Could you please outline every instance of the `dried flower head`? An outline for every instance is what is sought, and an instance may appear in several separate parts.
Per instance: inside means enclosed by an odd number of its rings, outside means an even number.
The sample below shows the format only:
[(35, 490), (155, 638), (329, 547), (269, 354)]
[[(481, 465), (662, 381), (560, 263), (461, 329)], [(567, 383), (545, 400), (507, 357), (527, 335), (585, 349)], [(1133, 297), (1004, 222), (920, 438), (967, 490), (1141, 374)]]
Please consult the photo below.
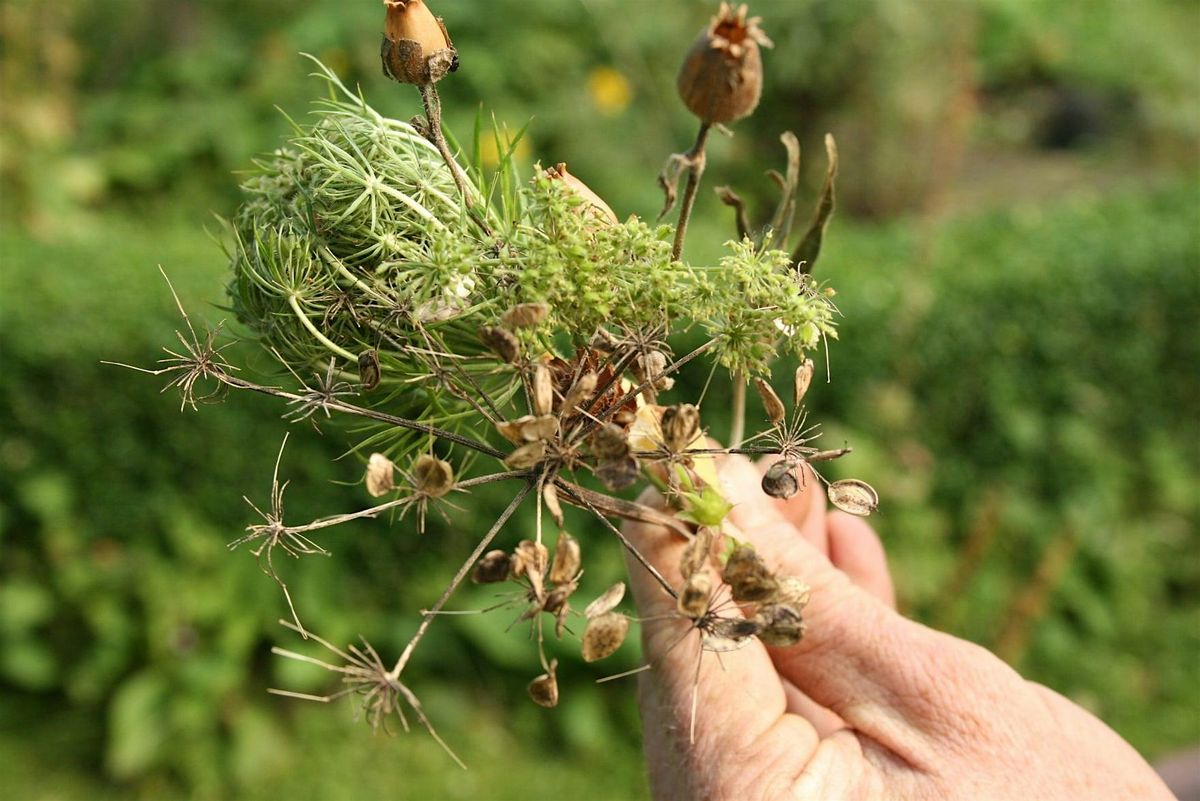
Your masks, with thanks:
[(760, 47), (771, 47), (772, 43), (759, 27), (760, 17), (747, 18), (747, 6), (743, 4), (735, 8), (726, 2), (722, 2), (719, 11), (697, 38), (686, 56), (677, 80), (679, 94), (690, 111), (706, 123), (728, 124), (749, 115), (757, 107), (761, 94), (763, 77)]

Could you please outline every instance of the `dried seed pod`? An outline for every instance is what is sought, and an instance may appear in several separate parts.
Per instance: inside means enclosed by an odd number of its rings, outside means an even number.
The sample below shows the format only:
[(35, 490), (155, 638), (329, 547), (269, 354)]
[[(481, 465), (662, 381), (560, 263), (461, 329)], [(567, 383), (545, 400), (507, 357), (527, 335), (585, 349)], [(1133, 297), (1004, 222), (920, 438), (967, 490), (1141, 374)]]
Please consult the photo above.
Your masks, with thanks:
[(678, 91), (688, 109), (706, 123), (731, 123), (750, 114), (759, 103), (763, 79), (760, 46), (771, 47), (772, 43), (758, 26), (760, 18), (747, 18), (747, 6), (742, 4), (735, 9), (723, 1), (717, 14), (700, 34), (686, 56), (677, 80)]
[(783, 499), (791, 498), (799, 492), (800, 484), (797, 472), (797, 463), (787, 459), (783, 459), (772, 464), (765, 473), (761, 482), (761, 487), (764, 493), (771, 497)]
[(580, 376), (578, 380), (572, 385), (565, 395), (560, 408), (563, 416), (573, 415), (581, 404), (591, 398), (598, 385), (598, 375), (594, 372), (587, 372)]
[(478, 336), (484, 345), (501, 357), (504, 362), (511, 364), (517, 363), (519, 356), (519, 344), (514, 334), (505, 328), (494, 326), (485, 326), (478, 329)]
[(554, 181), (560, 182), (583, 201), (579, 209), (596, 221), (610, 225), (615, 225), (619, 224), (619, 219), (606, 202), (581, 180), (567, 171), (567, 166), (564, 162), (543, 170), (543, 174)]
[(746, 545), (738, 545), (728, 559), (723, 572), (723, 580), (731, 587), (733, 600), (750, 603), (762, 603), (774, 598), (778, 591), (778, 583), (763, 562), (761, 558), (754, 549)]
[(415, 488), (424, 495), (433, 498), (440, 498), (447, 494), (454, 486), (454, 476), (452, 466), (447, 462), (427, 454), (423, 454), (415, 460), (412, 471)]
[(558, 616), (561, 615), (565, 618), (566, 607), (568, 599), (577, 587), (576, 582), (567, 582), (556, 587), (548, 593), (542, 606), (542, 610), (550, 614)]
[(551, 659), (549, 667), (549, 671), (538, 676), (527, 686), (528, 693), (532, 700), (539, 705), (548, 708), (553, 708), (558, 704), (559, 694), (556, 677), (557, 659)]
[(612, 586), (588, 605), (585, 610), (585, 617), (590, 618), (607, 613), (616, 607), (621, 601), (625, 595), (626, 587), (623, 582), (618, 582)]
[(657, 391), (667, 391), (675, 384), (673, 379), (663, 375), (668, 366), (667, 355), (657, 350), (652, 350), (637, 356), (632, 365), (632, 371), (639, 384), (649, 384), (651, 388)]
[(370, 391), (376, 388), (381, 380), (381, 368), (377, 350), (368, 350), (358, 355), (358, 368), (361, 388), (365, 391)]
[(847, 479), (832, 482), (828, 488), (828, 498), (836, 507), (851, 514), (862, 516), (867, 516), (877, 509), (879, 501), (877, 492), (868, 483), (855, 479)]
[(544, 544), (529, 540), (522, 540), (514, 551), (511, 562), (511, 572), (513, 577), (518, 578), (529, 575), (537, 575), (539, 578), (544, 575), (549, 559), (548, 551)]
[(695, 574), (708, 563), (713, 539), (713, 528), (706, 526), (700, 526), (692, 539), (685, 548), (681, 557), (680, 572), (685, 579)]
[(695, 620), (703, 617), (708, 610), (712, 589), (712, 579), (708, 572), (696, 572), (687, 578), (677, 599), (677, 608), (680, 613), (689, 618)]
[(545, 485), (542, 490), (542, 497), (544, 504), (557, 525), (561, 528), (564, 521), (563, 511), (559, 501), (557, 487), (551, 483)]
[(802, 639), (805, 629), (799, 610), (785, 604), (771, 604), (759, 608), (755, 618), (760, 627), (758, 637), (767, 645), (778, 647), (786, 647), (794, 645)]
[(373, 453), (369, 458), (365, 477), (365, 481), (368, 493), (373, 497), (379, 497), (388, 493), (395, 489), (394, 473), (395, 469), (394, 463), (381, 453)]
[(593, 662), (611, 655), (621, 646), (627, 634), (629, 626), (629, 619), (623, 615), (611, 611), (589, 618), (582, 640), (582, 657), (587, 662)]
[(728, 652), (738, 650), (746, 646), (759, 631), (759, 625), (756, 621), (742, 618), (718, 618), (706, 624), (702, 632), (701, 640), (702, 646), (705, 650), (716, 652)]
[(640, 474), (639, 460), (630, 455), (623, 458), (603, 462), (596, 467), (595, 475), (610, 491), (617, 491), (626, 489), (636, 483)]
[(687, 449), (690, 444), (694, 441), (699, 431), (700, 423), (700, 417), (697, 408), (691, 404), (682, 404), (675, 406), (668, 407), (663, 411), (661, 426), (664, 443), (669, 450), (674, 453), (679, 453)]
[(811, 359), (807, 359), (796, 369), (794, 388), (794, 406), (799, 407), (808, 390), (814, 374), (815, 367)]
[(810, 462), (817, 462), (830, 461), (839, 458), (852, 452), (852, 448), (848, 447), (821, 451), (805, 457), (805, 461)]
[(534, 414), (540, 416), (548, 415), (552, 412), (553, 398), (553, 384), (549, 369), (544, 362), (540, 362), (535, 366), (532, 381), (532, 393), (531, 402)]
[(532, 328), (542, 323), (548, 318), (550, 310), (549, 304), (542, 302), (520, 303), (502, 314), (501, 321), (504, 326), (510, 329)]
[(385, 0), (386, 9), (385, 28), (381, 49), (381, 58), (385, 76), (400, 82), (422, 85), (434, 84), (448, 73), (456, 70), (458, 66), (457, 54), (441, 19), (434, 16), (422, 0)]
[(760, 377), (755, 377), (754, 381), (756, 389), (762, 401), (767, 416), (772, 425), (777, 425), (785, 419), (786, 411), (784, 404), (770, 384)]
[(485, 554), (476, 565), (472, 573), (471, 579), (473, 583), (499, 583), (507, 580), (510, 573), (512, 561), (508, 553), (502, 550), (492, 550)]
[(630, 449), (626, 432), (622, 427), (611, 423), (607, 423), (599, 427), (591, 437), (591, 451), (598, 461), (603, 462), (621, 459), (629, 455)]
[(509, 468), (515, 470), (527, 469), (538, 464), (544, 459), (546, 452), (546, 444), (543, 440), (525, 444), (515, 450), (506, 457), (504, 461)]
[(573, 581), (580, 571), (581, 561), (581, 553), (578, 541), (568, 533), (562, 530), (559, 534), (549, 575), (550, 581), (555, 584), (563, 584)]
[(781, 605), (786, 605), (801, 611), (809, 602), (811, 595), (811, 588), (804, 581), (794, 576), (776, 576), (779, 586), (776, 602)]
[(523, 440), (528, 442), (553, 440), (559, 429), (559, 422), (556, 417), (547, 414), (536, 417), (532, 417), (522, 424), (520, 431), (520, 435)]

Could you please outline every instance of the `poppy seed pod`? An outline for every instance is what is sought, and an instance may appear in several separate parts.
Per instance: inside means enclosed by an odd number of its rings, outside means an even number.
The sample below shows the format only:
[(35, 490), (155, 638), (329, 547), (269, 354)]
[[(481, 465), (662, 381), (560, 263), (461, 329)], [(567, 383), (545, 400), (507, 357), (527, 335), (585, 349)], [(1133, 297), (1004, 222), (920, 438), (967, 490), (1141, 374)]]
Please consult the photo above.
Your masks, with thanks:
[(447, 74), (458, 69), (457, 53), (440, 17), (435, 17), (422, 0), (383, 0), (386, 10), (385, 29), (381, 47), (381, 56), (384, 74), (399, 82), (423, 85), (435, 83)]
[(581, 180), (568, 172), (565, 163), (560, 163), (544, 170), (544, 175), (553, 181), (560, 182), (582, 201), (580, 211), (595, 220), (607, 224), (615, 225), (619, 223), (619, 219), (606, 202)]
[(700, 34), (686, 55), (677, 80), (678, 91), (686, 106), (705, 123), (732, 123), (749, 115), (757, 106), (761, 95), (763, 78), (760, 47), (772, 47), (771, 41), (758, 26), (761, 17), (747, 18), (747, 5), (735, 7), (723, 1), (717, 14)]

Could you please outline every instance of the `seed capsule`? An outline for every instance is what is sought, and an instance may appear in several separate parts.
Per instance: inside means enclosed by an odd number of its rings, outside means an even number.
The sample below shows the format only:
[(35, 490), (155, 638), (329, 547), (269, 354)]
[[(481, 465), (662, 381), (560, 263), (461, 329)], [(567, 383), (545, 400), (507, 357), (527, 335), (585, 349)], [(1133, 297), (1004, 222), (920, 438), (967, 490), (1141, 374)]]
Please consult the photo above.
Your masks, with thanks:
[(585, 610), (585, 617), (590, 618), (595, 617), (611, 611), (620, 603), (624, 596), (626, 589), (624, 582), (618, 582), (589, 604)]
[(780, 586), (754, 549), (745, 545), (738, 545), (727, 560), (723, 573), (723, 580), (731, 587), (733, 599), (740, 602), (760, 603), (774, 599)]
[(381, 380), (381, 368), (377, 351), (369, 350), (358, 355), (358, 366), (360, 383), (364, 391), (370, 391), (377, 387)]
[(553, 385), (549, 369), (545, 363), (539, 362), (535, 367), (532, 383), (532, 396), (531, 400), (534, 412), (538, 416), (548, 415), (552, 412), (553, 398)]
[(523, 445), (512, 452), (504, 459), (505, 465), (514, 470), (526, 469), (538, 464), (544, 459), (546, 452), (546, 441), (535, 441)]
[(517, 578), (528, 575), (537, 575), (539, 578), (544, 575), (549, 558), (548, 551), (544, 545), (530, 540), (522, 540), (514, 551), (511, 562), (512, 575)]
[(379, 497), (388, 493), (395, 489), (394, 471), (395, 467), (394, 463), (381, 453), (373, 453), (369, 458), (365, 479), (366, 486), (369, 494), (373, 497)]
[(717, 14), (700, 34), (687, 54), (677, 79), (678, 91), (688, 109), (704, 122), (727, 124), (749, 115), (757, 106), (761, 95), (763, 78), (760, 46), (771, 47), (772, 43), (758, 26), (760, 18), (747, 18), (747, 6), (743, 4), (735, 8), (723, 1)]
[(551, 659), (548, 672), (537, 676), (528, 686), (527, 691), (532, 700), (539, 705), (548, 708), (553, 708), (558, 704), (559, 694), (556, 677), (557, 659)]
[(695, 574), (708, 563), (713, 537), (713, 529), (706, 526), (699, 527), (695, 534), (684, 550), (681, 558), (680, 573), (686, 579)]
[(796, 369), (794, 389), (794, 406), (799, 407), (808, 390), (814, 374), (814, 364), (811, 359), (807, 359)]
[(434, 83), (458, 68), (457, 54), (441, 19), (434, 16), (422, 0), (385, 0), (386, 12), (385, 29), (381, 46), (381, 57), (384, 75), (400, 82), (422, 85)]
[(599, 427), (592, 436), (591, 443), (591, 451), (600, 462), (609, 461), (623, 458), (629, 455), (630, 450), (626, 433), (622, 427), (608, 423)]
[(793, 576), (778, 576), (779, 590), (777, 597), (778, 604), (791, 606), (794, 610), (802, 610), (808, 603), (811, 596), (811, 588), (802, 580)]
[(583, 373), (565, 394), (560, 408), (563, 416), (569, 416), (575, 413), (580, 405), (591, 398), (598, 385), (598, 375), (594, 372)]
[(830, 502), (840, 509), (854, 515), (867, 516), (877, 509), (879, 501), (877, 492), (868, 483), (855, 479), (848, 479), (833, 482), (828, 488), (828, 495)]
[(746, 646), (759, 631), (759, 624), (754, 620), (739, 618), (719, 618), (708, 623), (702, 631), (702, 645), (705, 650), (716, 652), (728, 652), (738, 650)]
[(561, 529), (564, 519), (562, 508), (558, 496), (557, 488), (554, 484), (550, 483), (544, 486), (542, 490), (542, 499), (548, 511), (555, 522)]
[(617, 491), (626, 489), (638, 481), (640, 467), (637, 459), (631, 455), (599, 464), (596, 468), (595, 475), (610, 491)]
[(550, 581), (555, 584), (565, 584), (574, 580), (580, 571), (581, 561), (581, 553), (579, 543), (572, 535), (564, 531), (559, 534), (549, 575)]
[(508, 580), (511, 568), (511, 558), (504, 550), (493, 550), (485, 554), (476, 565), (472, 573), (471, 579), (473, 583), (498, 583)]
[(764, 493), (771, 497), (783, 499), (791, 498), (799, 492), (800, 484), (797, 473), (797, 463), (784, 459), (776, 462), (770, 466), (762, 478), (761, 487)]
[(712, 588), (712, 581), (710, 575), (706, 572), (697, 572), (687, 578), (677, 600), (678, 611), (685, 616), (693, 620), (701, 618), (708, 611)]
[(662, 351), (653, 350), (637, 356), (632, 366), (632, 370), (639, 384), (649, 384), (651, 388), (657, 391), (667, 391), (674, 385), (674, 379), (667, 377), (663, 374), (668, 366), (667, 357)]
[(512, 332), (500, 327), (486, 326), (478, 329), (478, 335), (482, 343), (498, 355), (507, 363), (513, 364), (519, 360), (519, 343)]
[(582, 655), (585, 662), (593, 662), (611, 655), (621, 646), (627, 634), (629, 626), (629, 619), (623, 615), (610, 611), (589, 619), (582, 640)]
[(501, 316), (501, 321), (504, 326), (511, 329), (532, 328), (547, 320), (550, 310), (549, 304), (540, 302), (518, 304), (507, 311)]
[(617, 225), (620, 221), (607, 203), (580, 179), (568, 172), (565, 163), (560, 163), (544, 170), (544, 175), (554, 181), (560, 182), (582, 201), (580, 209), (592, 219), (607, 225)]
[(449, 463), (427, 454), (423, 454), (416, 459), (412, 471), (415, 488), (424, 495), (433, 498), (440, 498), (447, 494), (454, 486), (454, 476), (452, 467)]
[(777, 425), (783, 421), (786, 415), (786, 410), (782, 401), (769, 383), (759, 377), (755, 377), (754, 382), (768, 418), (773, 425)]
[(694, 441), (699, 431), (700, 423), (699, 411), (693, 404), (681, 404), (667, 408), (663, 411), (661, 426), (664, 442), (670, 452), (679, 453), (687, 449), (690, 444)]
[(755, 618), (760, 627), (758, 636), (767, 645), (778, 647), (786, 647), (794, 645), (802, 639), (805, 629), (799, 610), (784, 604), (773, 604), (760, 607)]

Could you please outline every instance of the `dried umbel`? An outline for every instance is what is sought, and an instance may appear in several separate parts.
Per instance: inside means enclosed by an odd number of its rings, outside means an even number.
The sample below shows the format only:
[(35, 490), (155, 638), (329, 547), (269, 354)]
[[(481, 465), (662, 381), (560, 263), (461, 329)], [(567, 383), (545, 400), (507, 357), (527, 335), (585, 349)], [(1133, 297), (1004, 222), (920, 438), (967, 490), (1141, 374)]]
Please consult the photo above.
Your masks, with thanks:
[(591, 219), (605, 225), (615, 225), (619, 223), (619, 219), (606, 202), (581, 180), (567, 171), (567, 164), (561, 162), (556, 165), (545, 169), (543, 174), (552, 181), (559, 182), (581, 201), (580, 210)]
[(772, 43), (759, 27), (760, 17), (747, 18), (747, 5), (735, 7), (723, 1), (717, 14), (695, 40), (684, 61), (677, 80), (678, 93), (690, 111), (706, 123), (728, 124), (748, 116), (757, 106), (762, 92), (763, 76), (760, 47), (771, 47)]
[(381, 46), (381, 58), (385, 75), (399, 82), (421, 85), (433, 84), (458, 68), (457, 54), (441, 19), (434, 16), (423, 0), (385, 0), (386, 11), (384, 35)]

